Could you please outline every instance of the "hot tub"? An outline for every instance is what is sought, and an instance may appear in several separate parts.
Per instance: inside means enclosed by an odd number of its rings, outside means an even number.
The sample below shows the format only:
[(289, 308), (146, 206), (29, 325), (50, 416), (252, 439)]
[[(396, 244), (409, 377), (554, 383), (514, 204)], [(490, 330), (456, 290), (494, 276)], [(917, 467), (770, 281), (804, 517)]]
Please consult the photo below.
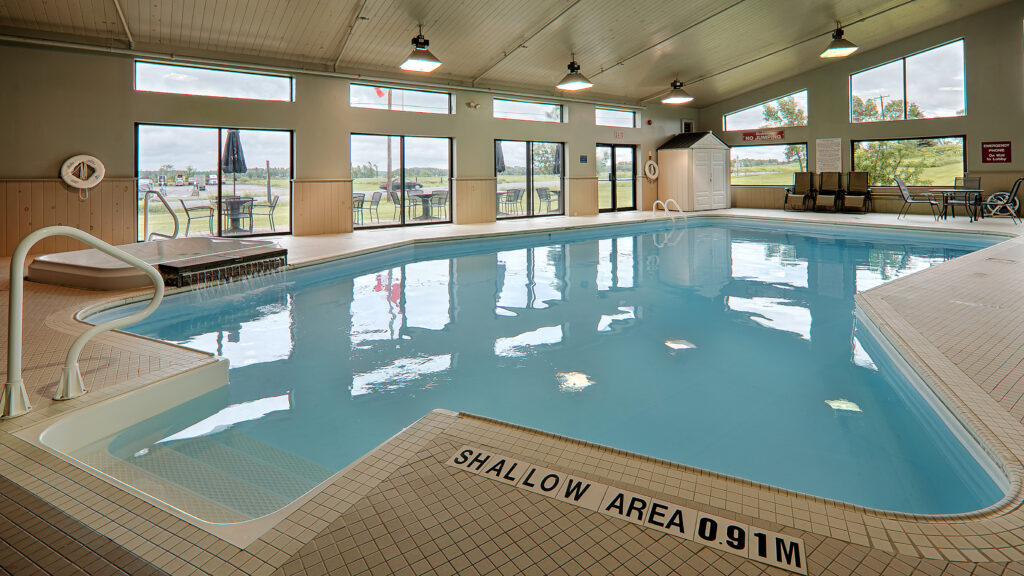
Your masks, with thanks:
[[(94, 248), (39, 256), (29, 266), (27, 279), (37, 282), (98, 290), (117, 290), (150, 286), (150, 280), (142, 271)], [(121, 245), (119, 248), (153, 265), (163, 264), (213, 255), (229, 255), (240, 251), (277, 245), (274, 241), (264, 240), (196, 237), (164, 240)]]

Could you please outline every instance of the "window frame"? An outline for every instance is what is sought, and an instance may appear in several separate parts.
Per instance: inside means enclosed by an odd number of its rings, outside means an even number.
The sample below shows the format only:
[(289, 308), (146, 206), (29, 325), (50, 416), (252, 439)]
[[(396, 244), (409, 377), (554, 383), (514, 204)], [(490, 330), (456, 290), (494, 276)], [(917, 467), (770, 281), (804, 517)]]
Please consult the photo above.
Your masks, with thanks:
[[(524, 183), (525, 187), (529, 192), (526, 196), (527, 200), (526, 209), (524, 215), (497, 217), (497, 206), (494, 220), (499, 221), (541, 217), (564, 216), (566, 209), (566, 172), (567, 146), (566, 142), (558, 141), (525, 140), (494, 138), (495, 150), (499, 142), (523, 142), (526, 146), (526, 179)], [(561, 152), (562, 169), (560, 175), (560, 212), (538, 214), (534, 212), (533, 199), (535, 192), (533, 162), (533, 144), (558, 144)], [(496, 164), (496, 151), (492, 156), (492, 169), (496, 182), (499, 176)]]
[[(398, 223), (391, 224), (363, 225), (356, 227), (353, 222), (353, 231), (386, 228), (402, 228), (412, 226), (427, 226), (435, 224), (450, 224), (454, 222), (454, 189), (453, 182), (455, 178), (454, 173), (454, 137), (446, 136), (427, 136), (408, 134), (385, 134), (361, 132), (350, 132), (349, 137), (349, 165), (351, 170), (352, 158), (351, 153), (351, 139), (355, 136), (386, 137), (399, 138), (400, 182), (400, 195), (402, 202), (402, 206)], [(448, 140), (448, 170), (449, 174), (448, 219), (443, 220), (416, 222), (409, 222), (406, 217), (407, 198), (405, 194), (406, 170), (405, 161), (406, 155), (405, 138), (443, 138)]]
[[(637, 111), (625, 109), (600, 106), (595, 106), (595, 126), (619, 128), (637, 128), (638, 116)], [(625, 126), (609, 124), (602, 124), (598, 122), (598, 110), (602, 110), (610, 112), (614, 112), (627, 113), (631, 115), (632, 121), (629, 126)]]
[[(901, 57), (885, 61), (850, 73), (848, 77), (848, 110), (847, 121), (851, 124), (869, 124), (879, 122), (898, 122), (912, 120), (920, 120), (962, 118), (967, 117), (967, 76), (966, 37), (961, 37), (914, 52)], [(951, 45), (958, 42), (963, 43), (963, 55), (961, 72), (963, 78), (964, 114), (951, 116), (929, 116), (922, 118), (907, 118), (909, 104), (907, 96), (907, 60), (916, 56)], [(902, 86), (903, 118), (856, 121), (853, 118), (853, 78), (857, 75), (901, 61), (902, 75), (901, 82)], [(908, 138), (896, 138), (896, 140), (903, 140)], [(879, 113), (883, 112), (880, 106)]]
[[(741, 144), (730, 147), (730, 164), (733, 158), (731, 152), (733, 150), (748, 147), (753, 147), (776, 146), (783, 147), (793, 145), (803, 145), (805, 150), (805, 156), (807, 165), (805, 171), (811, 172), (809, 164), (809, 143), (806, 141), (796, 141), (792, 142), (764, 144)], [(732, 173), (730, 168), (730, 174), (729, 183), (730, 187), (736, 186), (745, 187), (770, 187), (791, 186), (793, 183), (781, 184), (736, 184), (732, 183)]]
[[(778, 97), (763, 101), (756, 104), (726, 113), (722, 114), (723, 124), (722, 122), (723, 131), (728, 132), (737, 132), (745, 130), (758, 130), (776, 128), (807, 127), (810, 123), (809, 112), (809, 89), (805, 88), (793, 91), (782, 95)], [(748, 128), (740, 128), (728, 129), (728, 116), (736, 114), (772, 103), (800, 93), (808, 93), (808, 110), (805, 111), (807, 123), (800, 125), (768, 126), (764, 126)]]
[[(963, 158), (962, 156), (963, 174), (967, 174), (969, 146), (966, 134), (953, 134), (949, 135), (914, 137), (875, 138), (873, 139), (850, 139), (850, 162), (851, 172), (855, 165), (855, 154), (857, 149), (856, 144), (863, 142), (884, 142), (897, 141), (920, 140), (929, 140), (953, 138), (958, 138), (962, 140)], [(908, 183), (906, 187), (911, 188), (948, 187), (953, 184), (939, 184), (917, 185)], [(897, 188), (896, 183), (889, 185), (871, 185), (872, 188)]]
[[(279, 235), (294, 235), (294, 210), (295, 150), (295, 130), (291, 129), (238, 127), (167, 123), (155, 122), (136, 122), (134, 124), (134, 175), (137, 183), (139, 179), (139, 128), (145, 126), (153, 126), (175, 128), (192, 128), (218, 130), (217, 170), (218, 180), (217, 200), (219, 205), (221, 200), (224, 196), (224, 181), (222, 168), (223, 144), (223, 131), (231, 130), (250, 131), (285, 132), (289, 134), (289, 144), (290, 148), (289, 157), (290, 167), (288, 181), (289, 190), (288, 203), (288, 229), (287, 233), (275, 231), (244, 235), (223, 235), (222, 218), (218, 208), (214, 208), (217, 221), (214, 235), (210, 238), (248, 238)], [(135, 230), (134, 235), (137, 243), (147, 241), (139, 238), (139, 202), (136, 198)], [(138, 191), (136, 183), (136, 196)]]
[[(232, 100), (247, 100), (261, 102), (272, 102), (295, 103), (295, 77), (291, 75), (252, 71), (244, 68), (232, 68), (179, 63), (145, 59), (140, 59), (133, 60), (132, 79), (133, 91), (152, 94), (170, 94), (208, 98), (220, 98)], [(206, 70), (258, 76), (289, 79), (289, 99), (285, 100), (266, 98), (257, 98), (238, 96), (196, 94), (185, 92), (175, 92), (139, 89), (138, 84), (138, 64), (147, 64), (180, 68)], [(178, 124), (166, 124), (170, 126), (175, 126)]]
[[(492, 99), (492, 118), (502, 120), (526, 121), (531, 122), (538, 122), (546, 124), (561, 124), (567, 122), (566, 105), (559, 103), (555, 103), (533, 100), (505, 98), (498, 98), (496, 97)], [(494, 106), (494, 103), (499, 101), (541, 105), (546, 106), (557, 106), (559, 110), (559, 120), (545, 120), (518, 118), (513, 118), (502, 116), (498, 116)]]
[[(363, 109), (388, 111), (409, 112), (423, 114), (448, 115), (454, 115), (453, 93), (447, 92), (437, 90), (424, 90), (384, 85), (376, 85), (351, 82), (349, 85), (349, 107)], [(390, 107), (390, 102), (388, 108), (379, 108), (368, 106), (357, 106), (352, 103), (352, 88), (356, 86), (374, 89), (380, 89), (392, 91), (397, 90), (407, 92), (411, 92), (443, 95), (447, 97), (448, 108), (447, 112), (430, 112), (418, 110), (398, 109)]]

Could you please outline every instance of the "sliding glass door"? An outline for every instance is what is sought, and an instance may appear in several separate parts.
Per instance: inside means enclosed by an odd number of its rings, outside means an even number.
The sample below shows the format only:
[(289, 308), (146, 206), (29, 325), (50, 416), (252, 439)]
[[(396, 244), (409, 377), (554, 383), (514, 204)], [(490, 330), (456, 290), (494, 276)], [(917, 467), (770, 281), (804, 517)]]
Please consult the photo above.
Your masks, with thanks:
[(290, 233), (292, 162), (292, 131), (213, 128), (138, 124), (136, 136), (136, 171), (138, 187), (138, 241), (173, 235), (174, 219), (157, 197), (146, 192), (155, 191), (164, 196), (178, 220), (178, 236), (241, 236)]
[(543, 142), (495, 140), (495, 172), (497, 180), (496, 212), (499, 219), (508, 218), (564, 214), (564, 144), (555, 142)]
[(599, 211), (634, 210), (636, 203), (635, 176), (635, 166), (636, 150), (635, 146), (597, 145)]
[(450, 138), (393, 136), (353, 134), (351, 138), (351, 176), (353, 180), (352, 210), (354, 228), (447, 222), (451, 222), (451, 155), (452, 142)]

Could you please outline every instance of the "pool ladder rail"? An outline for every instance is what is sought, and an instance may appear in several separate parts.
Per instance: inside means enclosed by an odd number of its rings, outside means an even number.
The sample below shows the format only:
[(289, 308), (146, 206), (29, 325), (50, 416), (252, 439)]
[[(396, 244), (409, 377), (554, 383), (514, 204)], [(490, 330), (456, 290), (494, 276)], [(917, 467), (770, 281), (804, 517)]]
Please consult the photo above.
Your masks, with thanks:
[[(663, 208), (661, 209), (674, 220), (676, 216), (672, 215), (673, 211), (681, 214), (686, 221), (686, 214), (674, 199), (670, 198), (666, 200), (656, 200), (653, 205), (653, 211), (657, 212), (659, 205)], [(674, 205), (674, 210), (670, 211), (669, 204)]]
[(154, 283), (154, 295), (150, 302), (143, 310), (122, 318), (92, 326), (74, 341), (68, 353), (54, 400), (64, 400), (74, 398), (86, 392), (77, 360), (86, 343), (95, 336), (106, 331), (127, 326), (148, 317), (161, 303), (164, 292), (164, 283), (160, 273), (150, 264), (107, 243), (83, 231), (67, 226), (50, 226), (31, 232), (17, 246), (11, 259), (9, 302), (8, 360), (8, 380), (0, 392), (0, 419), (8, 419), (23, 415), (31, 410), (23, 379), (21, 362), (23, 331), (24, 266), (27, 255), (32, 246), (44, 238), (60, 235), (67, 236), (85, 243), (106, 254), (142, 270)]
[[(161, 238), (170, 239), (177, 238), (179, 233), (179, 221), (177, 215), (167, 201), (165, 196), (158, 190), (152, 189), (145, 192), (143, 212), (144, 213), (143, 236), (147, 242), (157, 238)], [(159, 199), (171, 216), (174, 228), (171, 235), (155, 232), (150, 233), (149, 228), (149, 203), (151, 195), (155, 195)]]

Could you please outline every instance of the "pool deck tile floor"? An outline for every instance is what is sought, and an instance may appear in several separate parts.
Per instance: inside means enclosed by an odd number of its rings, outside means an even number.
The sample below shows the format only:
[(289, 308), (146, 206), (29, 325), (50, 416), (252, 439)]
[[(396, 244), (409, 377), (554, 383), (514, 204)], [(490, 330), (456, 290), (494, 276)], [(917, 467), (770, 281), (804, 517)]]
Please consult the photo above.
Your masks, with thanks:
[[(90, 393), (69, 402), (50, 401), (68, 346), (85, 325), (72, 318), (78, 310), (104, 302), (135, 297), (144, 292), (98, 293), (26, 283), (24, 375), (34, 409), (28, 415), (0, 424), (0, 574), (374, 574), (789, 574), (782, 570), (458, 470), (445, 463), (459, 447), (473, 446), (803, 540), (808, 574), (1024, 574), (1024, 515), (1021, 488), (1024, 448), (1024, 238), (1013, 239), (858, 295), (858, 302), (913, 365), (986, 443), (1011, 481), (1011, 496), (993, 509), (956, 517), (917, 517), (863, 509), (442, 409), (428, 414), (321, 487), (312, 497), (257, 539), (240, 548), (14, 435), (24, 428), (214, 360), (206, 354), (119, 333), (103, 334), (83, 350), (82, 369)], [(650, 212), (508, 221), (485, 225), (445, 225), (282, 239), (295, 266), (417, 239), (517, 232), (648, 219)], [(765, 219), (782, 218), (849, 224), (897, 225), (893, 214), (839, 215), (732, 209), (717, 214)], [(985, 231), (1017, 235), (1022, 229), (1005, 220), (934, 222), (930, 217), (912, 216), (898, 226)], [(6, 321), (8, 278), (0, 275), (1, 321)], [(6, 361), (6, 330), (0, 345)]]

